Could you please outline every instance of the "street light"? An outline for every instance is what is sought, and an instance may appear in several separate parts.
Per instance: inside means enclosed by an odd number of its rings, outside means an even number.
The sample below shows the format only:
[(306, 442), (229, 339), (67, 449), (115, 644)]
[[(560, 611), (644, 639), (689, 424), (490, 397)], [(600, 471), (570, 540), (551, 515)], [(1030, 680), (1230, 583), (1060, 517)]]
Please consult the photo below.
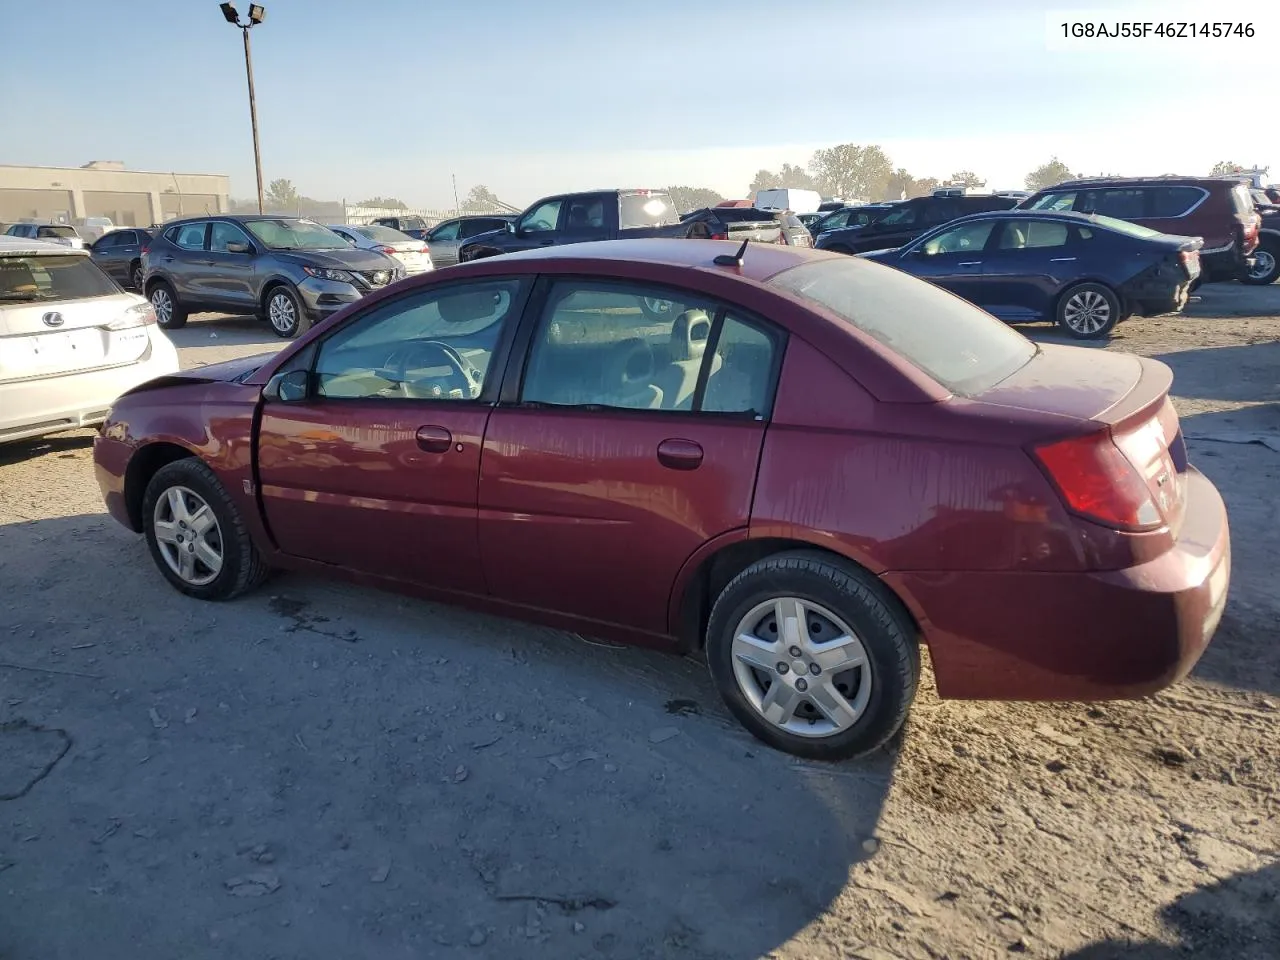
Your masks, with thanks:
[(253, 26), (261, 24), (265, 18), (265, 6), (258, 4), (250, 4), (248, 21), (243, 24), (233, 3), (224, 2), (219, 5), (226, 22), (241, 28), (243, 37), (254, 149), (259, 213), (264, 213), (264, 192), (260, 153), (253, 74), (251, 62), (249, 31)]

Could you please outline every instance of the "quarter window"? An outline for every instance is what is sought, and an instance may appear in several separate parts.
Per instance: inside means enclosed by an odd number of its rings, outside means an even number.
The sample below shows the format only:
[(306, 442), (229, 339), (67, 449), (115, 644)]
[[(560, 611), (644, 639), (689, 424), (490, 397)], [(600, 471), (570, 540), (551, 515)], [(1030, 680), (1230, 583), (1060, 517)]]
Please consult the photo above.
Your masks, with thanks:
[(668, 291), (626, 284), (562, 282), (553, 287), (530, 349), (521, 402), (637, 410), (674, 410), (765, 415), (771, 388), (776, 347), (774, 335), (750, 321), (722, 311), (717, 304), (691, 294), (677, 296)]
[(1153, 187), (1148, 190), (1152, 207), (1150, 216), (1157, 218), (1177, 218), (1187, 214), (1191, 208), (1199, 203), (1205, 195), (1203, 190), (1190, 186)]
[(476, 400), (490, 377), (494, 375), (492, 361), (505, 330), (513, 323), (523, 297), (521, 280), (496, 280), (457, 285), (403, 297), (379, 306), (345, 326), (321, 344), (315, 369), (317, 393), (325, 398), (370, 399)]

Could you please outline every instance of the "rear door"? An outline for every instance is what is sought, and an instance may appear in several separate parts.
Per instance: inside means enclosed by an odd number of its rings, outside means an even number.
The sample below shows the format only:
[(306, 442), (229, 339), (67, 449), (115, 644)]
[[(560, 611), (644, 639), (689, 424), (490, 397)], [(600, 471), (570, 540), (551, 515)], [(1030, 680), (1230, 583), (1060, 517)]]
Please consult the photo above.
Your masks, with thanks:
[(165, 247), (149, 253), (149, 262), (170, 280), (180, 301), (189, 304), (197, 303), (201, 297), (201, 278), (199, 271), (208, 259), (206, 241), (208, 221), (197, 221), (174, 226), (167, 231), (165, 236), (170, 242)]
[(307, 395), (263, 404), (257, 454), (264, 514), (274, 541), (290, 555), (435, 588), (479, 594), (485, 592), (477, 539), (477, 483), (482, 441), (509, 341), (529, 287), (527, 280), (485, 279), (412, 291), (356, 314), (299, 357), (299, 369), (313, 370)]
[(1002, 221), (1002, 229), (989, 246), (985, 256), (985, 277), (983, 299), (976, 302), (997, 316), (1008, 321), (1047, 319), (1052, 317), (1056, 295), (1079, 274), (1080, 244), (1075, 226), (1059, 221), (1016, 217)]
[(561, 239), (561, 243), (570, 243), (596, 241), (608, 239), (609, 231), (607, 212), (610, 207), (616, 204), (615, 194), (579, 194), (567, 198)]
[[(489, 590), (500, 599), (660, 635), (668, 633), (667, 606), (678, 571), (695, 550), (713, 537), (748, 525), (758, 460), (785, 340), (766, 324), (694, 294), (648, 284), (561, 278), (544, 284), (540, 309), (531, 314), (520, 339), (529, 344), (512, 356), (501, 401), (489, 420), (480, 478), (480, 546)], [(660, 317), (648, 312), (645, 303), (661, 300), (672, 304)]]

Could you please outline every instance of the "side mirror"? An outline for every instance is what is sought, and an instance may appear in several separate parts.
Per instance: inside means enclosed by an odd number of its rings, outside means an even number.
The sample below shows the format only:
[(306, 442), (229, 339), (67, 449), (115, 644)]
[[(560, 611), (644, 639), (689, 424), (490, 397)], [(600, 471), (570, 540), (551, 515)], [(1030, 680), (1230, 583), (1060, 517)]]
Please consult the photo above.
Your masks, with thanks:
[(504, 230), (507, 234), (517, 235), (519, 231), (515, 222), (509, 220), (505, 222)]
[(253, 248), (247, 243), (234, 241), (227, 242), (225, 249), (228, 253), (241, 254), (251, 253)]
[(307, 400), (310, 392), (311, 374), (309, 370), (302, 369), (276, 374), (263, 389), (263, 396), (265, 400), (289, 403), (301, 402)]

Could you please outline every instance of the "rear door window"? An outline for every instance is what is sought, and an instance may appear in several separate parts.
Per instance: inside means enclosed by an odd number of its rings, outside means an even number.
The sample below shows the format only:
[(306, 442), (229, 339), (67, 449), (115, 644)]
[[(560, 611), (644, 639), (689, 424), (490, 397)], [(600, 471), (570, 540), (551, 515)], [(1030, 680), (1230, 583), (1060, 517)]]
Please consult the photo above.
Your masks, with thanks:
[(956, 395), (973, 396), (1006, 379), (1033, 358), (1036, 348), (1029, 340), (979, 308), (934, 285), (892, 268), (877, 269), (855, 258), (842, 257), (806, 263), (777, 274), (768, 281), (772, 285), (807, 300), (830, 312), (890, 349)]
[(207, 223), (202, 222), (183, 225), (175, 231), (174, 242), (178, 247), (187, 250), (200, 250), (204, 248)]
[(1124, 220), (1138, 219), (1146, 216), (1146, 190), (1142, 188), (1110, 188), (1089, 191), (1087, 205), (1083, 212), (1092, 213)]

